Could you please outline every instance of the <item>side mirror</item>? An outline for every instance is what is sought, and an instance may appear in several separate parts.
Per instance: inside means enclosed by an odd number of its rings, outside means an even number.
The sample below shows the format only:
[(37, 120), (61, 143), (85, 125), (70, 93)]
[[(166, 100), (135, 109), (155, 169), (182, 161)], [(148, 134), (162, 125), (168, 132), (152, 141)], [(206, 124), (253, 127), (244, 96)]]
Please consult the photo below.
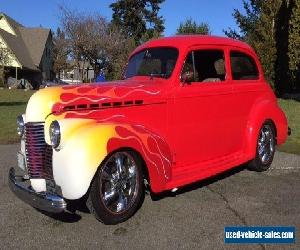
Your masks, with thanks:
[(193, 72), (189, 71), (182, 73), (180, 79), (183, 84), (186, 83), (190, 84), (190, 83), (194, 81), (194, 76)]

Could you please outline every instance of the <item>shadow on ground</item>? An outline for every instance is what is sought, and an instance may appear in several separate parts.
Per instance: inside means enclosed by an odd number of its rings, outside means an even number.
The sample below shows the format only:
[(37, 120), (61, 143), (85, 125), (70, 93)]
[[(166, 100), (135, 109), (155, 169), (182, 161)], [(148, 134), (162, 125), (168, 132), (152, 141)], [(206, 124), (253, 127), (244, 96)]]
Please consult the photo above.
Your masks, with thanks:
[[(150, 194), (152, 201), (158, 201), (168, 197), (173, 197), (179, 195), (201, 188), (208, 186), (214, 183), (227, 178), (236, 174), (242, 171), (246, 170), (246, 165), (243, 165), (214, 176), (207, 179), (190, 184), (185, 186), (181, 188), (175, 192), (168, 191), (157, 194), (151, 193), (148, 191), (145, 193)], [(74, 201), (68, 201), (68, 211), (60, 214), (52, 214), (44, 211), (38, 210), (43, 214), (51, 218), (62, 222), (69, 223), (74, 223), (79, 221), (82, 217), (76, 213), (78, 211), (84, 213), (90, 213), (88, 207), (87, 209), (86, 202), (87, 198), (86, 196), (81, 199)]]
[(73, 201), (71, 200), (66, 203), (68, 203), (67, 207), (67, 211), (62, 213), (54, 214), (56, 213), (51, 213), (38, 209), (37, 210), (48, 217), (52, 218), (52, 219), (67, 223), (74, 223), (79, 221), (82, 217), (77, 213), (75, 212), (90, 213), (89, 209), (87, 208), (86, 203), (87, 198), (85, 195), (84, 197), (78, 200)]
[(292, 94), (285, 94), (282, 98), (282, 99), (289, 100), (294, 100), (300, 102), (300, 93), (296, 93)]
[(246, 165), (242, 165), (235, 168), (226, 171), (220, 174), (218, 174), (203, 180), (187, 185), (179, 189), (175, 192), (168, 191), (158, 194), (151, 194), (151, 196), (152, 200), (157, 201), (163, 199), (167, 197), (173, 197), (177, 195), (179, 195), (201, 188), (208, 186), (214, 183), (227, 178), (236, 174), (242, 171), (247, 170)]
[(28, 103), (26, 102), (0, 102), (0, 106), (20, 106), (25, 105)]

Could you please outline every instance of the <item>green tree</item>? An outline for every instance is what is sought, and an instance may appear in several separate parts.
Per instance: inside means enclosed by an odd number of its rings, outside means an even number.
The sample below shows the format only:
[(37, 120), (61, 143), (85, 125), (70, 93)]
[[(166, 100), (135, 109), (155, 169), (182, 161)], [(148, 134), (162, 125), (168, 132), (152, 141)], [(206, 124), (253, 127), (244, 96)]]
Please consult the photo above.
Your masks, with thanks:
[(185, 22), (180, 23), (179, 27), (177, 29), (177, 34), (198, 34), (207, 35), (211, 33), (211, 32), (210, 28), (208, 24), (203, 22), (199, 24), (196, 23), (192, 18), (188, 18)]
[(275, 36), (276, 42), (277, 56), (275, 66), (275, 87), (277, 95), (281, 96), (287, 93), (292, 92), (292, 83), (289, 65), (288, 49), (289, 45), (289, 36), (290, 22), (292, 11), (294, 5), (294, 1), (290, 0), (280, 0), (280, 6), (277, 13), (276, 17), (275, 28)]
[(146, 40), (156, 37), (160, 36), (164, 30), (164, 22), (163, 18), (159, 15), (160, 5), (166, 0), (119, 0), (109, 6), (113, 12), (112, 19), (112, 23), (121, 29), (124, 34), (129, 38), (133, 38), (137, 46), (138, 45)]
[(249, 43), (252, 45), (258, 54), (264, 70), (265, 77), (270, 83), (273, 88), (275, 88), (276, 80), (276, 65), (278, 53), (277, 47), (276, 26), (276, 21), (277, 15), (280, 5), (281, 0), (274, 0), (270, 2), (264, 1), (260, 6), (260, 14), (256, 22), (255, 28), (252, 32), (252, 36), (249, 37), (250, 39)]
[[(267, 79), (275, 89), (278, 95), (282, 95), (285, 93), (292, 91), (291, 78), (291, 59), (298, 56), (287, 53), (291, 51), (295, 52), (297, 40), (299, 33), (297, 30), (299, 19), (299, 14), (296, 13), (295, 6), (295, 2), (300, 0), (275, 0), (271, 1), (261, 0), (251, 0), (249, 1), (243, 0), (245, 14), (242, 14), (239, 10), (235, 9), (233, 15), (239, 28), (239, 31), (233, 30), (229, 28), (225, 33), (228, 36), (237, 39), (243, 40), (250, 44), (256, 51), (260, 59)], [(294, 9), (295, 14), (293, 19), (294, 23), (290, 20)], [(294, 36), (292, 44), (289, 37)]]
[(242, 40), (248, 43), (255, 49), (259, 56), (264, 70), (265, 76), (272, 86), (274, 86), (275, 78), (275, 64), (277, 57), (276, 55), (277, 53), (275, 35), (275, 23), (276, 15), (279, 3), (282, 0), (275, 0), (271, 2), (267, 2), (263, 0), (254, 0), (246, 1), (244, 0), (243, 3), (245, 14), (241, 14), (240, 10), (234, 9), (233, 15), (239, 28), (239, 31), (233, 30), (229, 28), (225, 33), (228, 36), (232, 38)]
[(253, 0), (247, 1), (243, 0), (243, 6), (245, 13), (246, 14), (242, 14), (239, 9), (234, 9), (233, 14), (232, 14), (239, 28), (239, 31), (234, 30), (230, 28), (229, 29), (224, 31), (225, 35), (232, 38), (242, 40), (247, 40), (249, 41), (253, 39), (252, 37), (254, 36), (256, 32), (255, 31), (259, 17), (260, 17), (261, 7), (263, 0)]
[(292, 82), (293, 86), (292, 87), (294, 91), (295, 89), (300, 92), (300, 1), (295, 1), (295, 4), (293, 9), (291, 18), (290, 22), (289, 37), (288, 52), (289, 62), (289, 66), (291, 73)]

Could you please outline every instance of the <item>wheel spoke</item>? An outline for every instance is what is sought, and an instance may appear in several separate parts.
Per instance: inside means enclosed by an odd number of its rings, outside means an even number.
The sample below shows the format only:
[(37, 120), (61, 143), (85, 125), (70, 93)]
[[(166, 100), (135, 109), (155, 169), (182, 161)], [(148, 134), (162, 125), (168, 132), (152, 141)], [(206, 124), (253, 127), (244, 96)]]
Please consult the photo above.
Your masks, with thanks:
[(137, 186), (138, 171), (136, 163), (133, 157), (129, 153), (125, 152), (117, 152), (108, 159), (103, 167), (101, 178), (101, 195), (103, 202), (107, 209), (115, 213), (122, 213), (130, 208), (132, 204), (134, 204), (136, 197), (138, 191)]
[(266, 143), (269, 143), (271, 139), (271, 135), (270, 131), (266, 131), (265, 135), (266, 139)]
[(266, 138), (265, 133), (262, 129), (261, 134), (261, 142), (263, 142), (264, 143), (266, 139), (265, 136)]
[(115, 159), (115, 162), (117, 169), (118, 174), (120, 175), (123, 171), (123, 160), (120, 154), (119, 153)]
[(262, 159), (262, 162), (265, 162), (267, 157), (267, 153), (264, 153), (261, 159)]
[(265, 124), (261, 130), (258, 142), (258, 153), (261, 160), (264, 164), (268, 162), (272, 156), (272, 155), (274, 152), (274, 137), (272, 129), (270, 126), (270, 125)]
[(135, 166), (130, 166), (128, 169), (127, 181), (128, 180), (129, 180), (133, 178), (135, 178), (136, 174)]
[(104, 194), (104, 200), (107, 206), (109, 206), (115, 199), (117, 195), (117, 192), (114, 190), (110, 190), (112, 191), (106, 192)]
[(122, 190), (120, 193), (119, 191), (119, 196), (117, 204), (117, 212), (119, 212), (123, 210), (127, 207), (127, 198), (124, 194)]
[(272, 138), (270, 141), (270, 150), (273, 154), (274, 150), (274, 144)]
[(102, 179), (106, 180), (107, 181), (111, 181), (113, 179), (113, 175), (112, 174), (107, 172), (107, 168), (103, 169), (102, 175)]
[(264, 151), (264, 146), (262, 145), (260, 146), (259, 147), (258, 151), (259, 155), (263, 155)]
[(135, 186), (135, 182), (132, 186), (131, 184), (130, 186), (127, 190), (127, 196), (130, 196), (134, 190)]

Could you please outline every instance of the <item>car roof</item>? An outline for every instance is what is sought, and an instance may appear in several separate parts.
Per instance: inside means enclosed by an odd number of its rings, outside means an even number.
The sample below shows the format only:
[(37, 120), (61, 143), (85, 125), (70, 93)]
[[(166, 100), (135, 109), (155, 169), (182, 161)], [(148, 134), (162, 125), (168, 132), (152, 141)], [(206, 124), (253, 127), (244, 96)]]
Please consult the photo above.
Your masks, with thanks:
[(242, 48), (243, 49), (249, 50), (254, 53), (254, 50), (247, 44), (241, 41), (225, 37), (212, 36), (206, 35), (175, 35), (177, 36), (165, 37), (151, 40), (143, 44), (136, 48), (132, 54), (133, 54), (145, 48), (154, 47), (175, 47), (180, 49), (184, 49), (190, 47), (190, 46), (201, 45), (222, 45)]

